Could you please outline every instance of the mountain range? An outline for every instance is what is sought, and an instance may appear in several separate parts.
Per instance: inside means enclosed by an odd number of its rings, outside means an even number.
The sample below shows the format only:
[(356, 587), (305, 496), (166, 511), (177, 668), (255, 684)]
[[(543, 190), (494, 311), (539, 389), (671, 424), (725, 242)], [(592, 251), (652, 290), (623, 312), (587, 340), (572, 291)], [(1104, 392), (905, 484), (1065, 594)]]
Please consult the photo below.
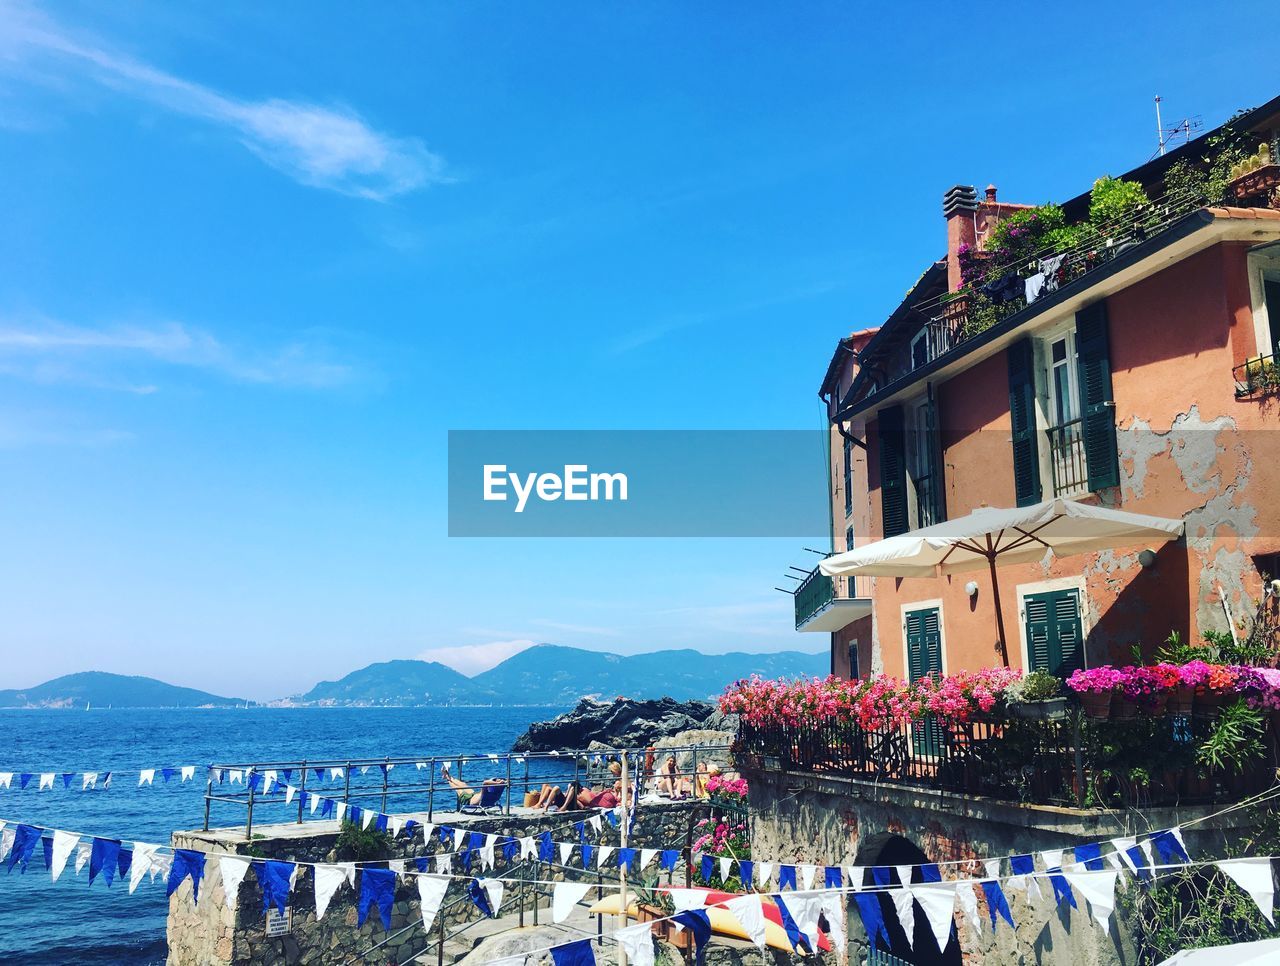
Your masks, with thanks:
[[(443, 664), (416, 660), (395, 660), (371, 664), (334, 681), (322, 681), (305, 693), (268, 703), (285, 706), (394, 707), (433, 705), (570, 705), (583, 696), (649, 698), (667, 696), (680, 700), (711, 697), (734, 680), (756, 674), (766, 677), (820, 676), (828, 671), (828, 656), (824, 653), (781, 652), (764, 654), (733, 653), (710, 655), (691, 650), (666, 650), (627, 656), (540, 643), (471, 678)], [(241, 698), (225, 697), (148, 678), (95, 671), (66, 675), (27, 689), (0, 690), (0, 708), (107, 708), (227, 707), (245, 703)]]

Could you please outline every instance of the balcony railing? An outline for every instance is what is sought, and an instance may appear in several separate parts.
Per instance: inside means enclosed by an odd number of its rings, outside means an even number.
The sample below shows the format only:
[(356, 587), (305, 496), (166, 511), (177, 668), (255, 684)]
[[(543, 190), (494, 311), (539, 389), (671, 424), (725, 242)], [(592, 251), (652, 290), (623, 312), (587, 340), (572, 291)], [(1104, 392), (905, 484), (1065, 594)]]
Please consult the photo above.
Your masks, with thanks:
[(1052, 474), (1053, 493), (1055, 497), (1075, 494), (1087, 490), (1088, 474), (1082, 419), (1078, 418), (1047, 430), (1050, 462)]
[(1183, 715), (1147, 716), (1123, 722), (1093, 721), (1072, 710), (1056, 720), (974, 720), (958, 726), (925, 719), (910, 726), (866, 729), (852, 722), (813, 722), (798, 726), (741, 724), (733, 753), (744, 767), (824, 774), (1034, 804), (1086, 807), (1138, 806), (1219, 801), (1267, 788), (1274, 770), (1264, 759), (1242, 773), (1207, 773), (1195, 762), (1195, 749), (1213, 726), (1213, 718)]
[(1280, 392), (1280, 363), (1275, 356), (1267, 355), (1251, 359), (1233, 369), (1233, 375), (1236, 385), (1235, 396), (1240, 399), (1259, 398)]
[[(870, 587), (868, 578), (844, 577), (828, 577), (815, 567), (802, 581), (794, 593), (795, 625), (798, 631), (819, 615), (850, 601), (866, 601), (869, 610)], [(849, 614), (850, 621), (861, 615)], [(825, 626), (817, 629), (839, 629)]]

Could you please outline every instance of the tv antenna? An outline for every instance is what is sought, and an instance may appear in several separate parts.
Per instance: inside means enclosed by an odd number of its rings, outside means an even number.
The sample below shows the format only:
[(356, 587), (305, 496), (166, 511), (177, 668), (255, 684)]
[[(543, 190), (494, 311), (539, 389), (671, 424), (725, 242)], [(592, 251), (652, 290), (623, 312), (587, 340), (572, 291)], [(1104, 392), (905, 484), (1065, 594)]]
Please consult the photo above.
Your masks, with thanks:
[(1167, 128), (1163, 124), (1161, 116), (1161, 108), (1162, 98), (1159, 94), (1154, 97), (1157, 125), (1158, 147), (1158, 155), (1163, 156), (1166, 152), (1166, 148), (1177, 140), (1180, 136), (1185, 144), (1191, 140), (1192, 132), (1202, 130), (1203, 123), (1200, 115), (1182, 119), (1172, 126)]

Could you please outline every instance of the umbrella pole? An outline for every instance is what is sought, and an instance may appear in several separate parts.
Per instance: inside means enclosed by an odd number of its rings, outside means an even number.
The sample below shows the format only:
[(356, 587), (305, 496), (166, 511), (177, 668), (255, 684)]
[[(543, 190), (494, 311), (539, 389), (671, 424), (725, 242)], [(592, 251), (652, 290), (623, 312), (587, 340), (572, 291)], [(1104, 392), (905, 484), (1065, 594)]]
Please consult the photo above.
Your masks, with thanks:
[(1001, 657), (1005, 668), (1010, 667), (1005, 629), (1001, 605), (999, 584), (994, 552), (986, 554), (988, 560), (992, 586), (993, 600), (995, 611)]

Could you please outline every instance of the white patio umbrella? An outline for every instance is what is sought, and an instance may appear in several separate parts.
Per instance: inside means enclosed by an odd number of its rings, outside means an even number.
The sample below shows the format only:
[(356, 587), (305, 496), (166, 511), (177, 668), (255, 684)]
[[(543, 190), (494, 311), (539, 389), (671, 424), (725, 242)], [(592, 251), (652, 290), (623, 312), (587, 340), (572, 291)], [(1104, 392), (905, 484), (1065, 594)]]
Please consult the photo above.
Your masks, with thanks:
[(1009, 664), (996, 569), (998, 565), (1040, 561), (1048, 551), (1060, 557), (1145, 543), (1163, 543), (1180, 537), (1184, 521), (1132, 513), (1063, 499), (1056, 499), (1021, 508), (980, 508), (965, 516), (880, 541), (824, 559), (819, 566), (826, 576), (863, 575), (905, 577), (924, 577), (989, 569), (1003, 663)]

